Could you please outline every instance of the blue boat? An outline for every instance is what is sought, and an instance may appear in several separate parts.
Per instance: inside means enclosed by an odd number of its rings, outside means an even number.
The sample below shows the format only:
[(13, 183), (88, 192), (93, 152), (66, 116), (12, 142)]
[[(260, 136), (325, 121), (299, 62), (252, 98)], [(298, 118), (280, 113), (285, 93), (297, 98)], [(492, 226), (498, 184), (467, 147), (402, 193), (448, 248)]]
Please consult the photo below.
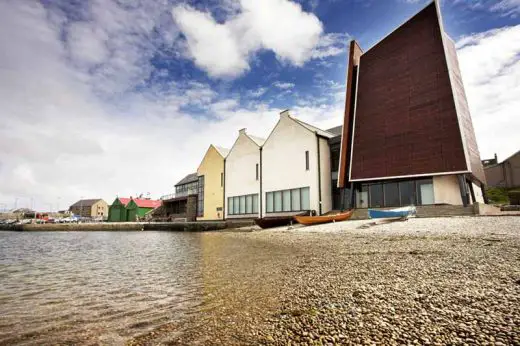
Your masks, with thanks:
[(387, 210), (382, 210), (368, 209), (368, 214), (371, 219), (392, 218), (407, 218), (411, 216), (416, 216), (416, 208), (413, 206), (409, 206), (407, 207), (399, 208)]

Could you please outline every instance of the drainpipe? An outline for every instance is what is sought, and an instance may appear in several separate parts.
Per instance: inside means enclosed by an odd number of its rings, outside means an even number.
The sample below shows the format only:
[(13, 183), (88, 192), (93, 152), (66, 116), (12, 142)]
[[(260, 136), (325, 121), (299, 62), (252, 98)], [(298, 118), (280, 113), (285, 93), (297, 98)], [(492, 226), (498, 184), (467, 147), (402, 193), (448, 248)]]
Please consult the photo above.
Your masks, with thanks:
[(318, 187), (319, 207), (319, 214), (317, 215), (322, 215), (322, 203), (321, 184), (321, 168), (320, 149), (320, 138), (317, 132), (315, 132), (317, 141), (317, 154), (318, 174)]
[(259, 201), (259, 209), (260, 217), (261, 219), (263, 214), (262, 211), (262, 147), (260, 147), (259, 150), (260, 154), (259, 169), (259, 180), (260, 184)]

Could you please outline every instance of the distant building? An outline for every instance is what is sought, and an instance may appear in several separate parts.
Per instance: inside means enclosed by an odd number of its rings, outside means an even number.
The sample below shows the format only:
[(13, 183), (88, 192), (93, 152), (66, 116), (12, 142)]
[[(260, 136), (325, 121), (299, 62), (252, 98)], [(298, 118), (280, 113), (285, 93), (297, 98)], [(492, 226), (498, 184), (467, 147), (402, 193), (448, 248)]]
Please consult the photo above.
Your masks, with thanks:
[(492, 187), (515, 188), (520, 186), (520, 150), (500, 163), (498, 163), (496, 155), (493, 163), (485, 165), (484, 169), (488, 186)]
[(262, 198), (261, 217), (268, 216), (288, 215), (306, 211), (315, 211), (319, 216), (332, 210), (331, 190), (331, 166), (329, 141), (335, 135), (292, 117), (287, 110), (280, 113), (281, 117), (261, 147), (261, 194)]
[(230, 150), (218, 146), (210, 145), (197, 171), (198, 178), (197, 209), (197, 220), (219, 220), (224, 218), (224, 172), (225, 158)]
[(486, 179), (480, 157), (459, 67), (454, 43), (444, 31), (438, 1), (435, 0), (364, 53), (356, 41), (351, 41), (348, 68), (347, 89), (338, 177), (338, 184), (348, 196), (346, 208), (389, 207), (411, 205), (443, 204), (462, 205), (484, 201), (483, 194)]
[(248, 135), (245, 129), (241, 129), (237, 139), (227, 155), (225, 162), (225, 204), (226, 218), (256, 218), (260, 216), (259, 197), (261, 193), (260, 187), (261, 171), (260, 167), (261, 163), (261, 147), (265, 140), (254, 136)]
[(159, 200), (144, 199), (138, 198), (123, 198), (117, 197), (112, 204), (109, 209), (108, 220), (110, 222), (132, 222), (140, 220), (138, 219), (143, 219), (146, 214), (156, 208), (161, 207), (161, 201)]
[(482, 164), (484, 167), (484, 168), (489, 166), (496, 165), (498, 162), (497, 154), (495, 152), (494, 158), (490, 159), (486, 159), (482, 160)]
[(78, 215), (82, 217), (97, 218), (106, 218), (108, 215), (108, 204), (102, 199), (99, 198), (95, 199), (86, 199), (80, 200), (75, 203), (69, 207), (69, 211), (75, 215)]
[(166, 221), (173, 221), (177, 220), (181, 221), (196, 221), (197, 214), (198, 188), (198, 177), (197, 173), (190, 173), (178, 182), (175, 185), (175, 193), (161, 197), (162, 201), (162, 207), (159, 209), (157, 214), (154, 214), (154, 219)]

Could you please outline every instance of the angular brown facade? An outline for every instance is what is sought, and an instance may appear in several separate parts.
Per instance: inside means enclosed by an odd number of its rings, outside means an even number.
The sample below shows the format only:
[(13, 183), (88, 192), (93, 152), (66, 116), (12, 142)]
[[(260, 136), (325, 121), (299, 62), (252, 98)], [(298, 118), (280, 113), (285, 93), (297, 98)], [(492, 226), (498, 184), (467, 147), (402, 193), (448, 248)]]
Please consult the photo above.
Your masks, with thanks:
[(351, 182), (356, 182), (415, 177), (430, 177), (440, 175), (462, 175), (483, 184), (485, 180), (453, 42), (443, 31), (438, 5), (436, 0), (366, 52), (362, 53), (356, 42), (351, 43), (348, 69), (347, 90), (338, 182), (339, 187), (345, 187)]

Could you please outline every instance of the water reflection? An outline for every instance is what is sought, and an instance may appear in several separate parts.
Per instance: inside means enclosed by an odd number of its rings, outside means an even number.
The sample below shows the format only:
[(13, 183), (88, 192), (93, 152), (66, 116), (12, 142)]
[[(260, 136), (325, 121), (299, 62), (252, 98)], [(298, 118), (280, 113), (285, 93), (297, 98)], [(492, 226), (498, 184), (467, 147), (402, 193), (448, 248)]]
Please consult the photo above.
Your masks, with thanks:
[(121, 344), (157, 328), (168, 327), (171, 333), (165, 333), (165, 337), (174, 334), (177, 322), (200, 301), (202, 278), (200, 271), (200, 234), (159, 232), (57, 232), (25, 233), (0, 232), (0, 344), (43, 344), (68, 343)]

